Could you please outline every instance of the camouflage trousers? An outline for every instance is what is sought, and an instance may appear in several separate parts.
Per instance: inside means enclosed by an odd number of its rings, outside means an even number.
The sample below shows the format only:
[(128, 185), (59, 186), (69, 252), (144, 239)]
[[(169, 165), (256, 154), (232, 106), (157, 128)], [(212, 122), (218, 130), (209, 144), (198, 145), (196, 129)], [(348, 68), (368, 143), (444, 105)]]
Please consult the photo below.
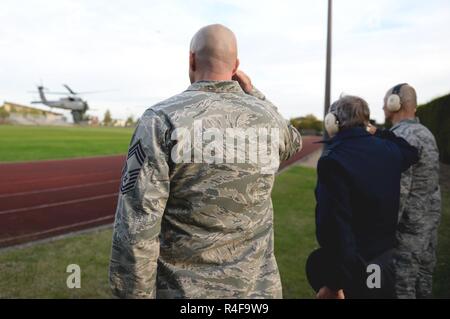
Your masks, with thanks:
[(438, 231), (438, 223), (427, 234), (425, 249), (415, 252), (398, 249), (395, 255), (395, 259), (394, 263), (395, 267), (395, 285), (396, 297), (400, 299), (423, 299), (432, 297), (432, 277), (436, 262), (436, 252)]

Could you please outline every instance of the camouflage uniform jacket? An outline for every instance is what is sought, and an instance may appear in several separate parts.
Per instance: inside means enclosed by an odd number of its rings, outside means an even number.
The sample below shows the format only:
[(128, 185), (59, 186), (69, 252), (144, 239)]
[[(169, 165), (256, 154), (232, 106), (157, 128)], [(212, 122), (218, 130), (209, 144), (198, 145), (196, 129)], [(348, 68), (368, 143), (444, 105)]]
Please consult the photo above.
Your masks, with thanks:
[[(283, 120), (271, 103), (257, 89), (250, 95), (244, 93), (236, 81), (200, 81), (193, 84), (185, 91), (148, 109), (141, 118), (132, 139), (124, 169), (115, 220), (110, 267), (110, 283), (114, 294), (119, 297), (146, 298), (281, 298), (281, 285), (278, 269), (274, 255), (273, 232), (273, 213), (271, 194), (276, 170), (265, 171), (260, 162), (216, 161), (207, 163), (203, 160), (197, 161), (205, 151), (205, 142), (195, 142), (195, 133), (204, 133), (207, 128), (222, 131), (228, 128), (279, 128), (279, 147), (276, 153), (276, 165), (301, 150), (301, 135)], [(180, 150), (190, 155), (191, 162), (173, 161)], [(215, 149), (214, 154), (219, 156), (220, 150)], [(198, 120), (203, 125), (198, 128)]]
[(436, 262), (435, 253), (437, 242), (437, 231), (441, 214), (441, 197), (439, 183), (439, 156), (435, 138), (429, 130), (419, 123), (418, 119), (403, 120), (390, 129), (397, 135), (403, 138), (419, 150), (419, 162), (402, 174), (401, 183), (399, 218), (399, 223), (397, 232), (398, 248), (395, 255), (394, 264), (397, 298), (418, 298), (430, 297), (432, 293), (432, 274)]
[(431, 226), (434, 228), (440, 219), (441, 201), (441, 197), (439, 183), (439, 154), (436, 142), (432, 133), (424, 126), (417, 119), (405, 120), (401, 121), (391, 128), (391, 131), (398, 136), (403, 138), (411, 145), (417, 148), (419, 152), (419, 162), (414, 165), (402, 174), (401, 185), (398, 238), (400, 249), (404, 246), (409, 249), (419, 252), (423, 251), (428, 243), (423, 243), (423, 237), (427, 237)]

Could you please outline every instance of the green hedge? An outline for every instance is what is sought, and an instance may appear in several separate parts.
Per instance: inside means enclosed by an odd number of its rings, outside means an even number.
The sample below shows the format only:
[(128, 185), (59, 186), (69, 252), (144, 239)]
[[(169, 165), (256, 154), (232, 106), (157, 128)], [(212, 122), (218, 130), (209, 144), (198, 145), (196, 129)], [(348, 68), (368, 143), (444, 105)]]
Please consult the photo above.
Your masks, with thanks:
[(419, 106), (417, 110), (417, 114), (422, 124), (426, 126), (435, 136), (439, 149), (441, 161), (450, 165), (450, 94), (436, 99), (426, 104)]

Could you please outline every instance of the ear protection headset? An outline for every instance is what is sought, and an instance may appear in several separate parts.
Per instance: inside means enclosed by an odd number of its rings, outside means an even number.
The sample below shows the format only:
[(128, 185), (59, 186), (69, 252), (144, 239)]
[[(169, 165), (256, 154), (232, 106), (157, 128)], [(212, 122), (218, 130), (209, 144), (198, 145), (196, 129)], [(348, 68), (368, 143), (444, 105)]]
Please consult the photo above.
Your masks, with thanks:
[(325, 128), (329, 136), (331, 137), (337, 134), (339, 130), (339, 120), (335, 114), (331, 112), (325, 116), (324, 123)]
[(400, 110), (401, 106), (401, 99), (399, 95), (401, 88), (405, 85), (407, 85), (407, 83), (401, 83), (403, 84), (399, 84), (394, 87), (392, 93), (388, 96), (386, 104), (386, 109), (391, 112), (397, 112)]
[[(330, 137), (332, 137), (338, 133), (340, 123), (336, 113), (334, 112), (330, 112), (325, 116), (324, 121), (324, 125), (325, 129)], [(340, 95), (340, 99), (346, 95), (343, 91)]]

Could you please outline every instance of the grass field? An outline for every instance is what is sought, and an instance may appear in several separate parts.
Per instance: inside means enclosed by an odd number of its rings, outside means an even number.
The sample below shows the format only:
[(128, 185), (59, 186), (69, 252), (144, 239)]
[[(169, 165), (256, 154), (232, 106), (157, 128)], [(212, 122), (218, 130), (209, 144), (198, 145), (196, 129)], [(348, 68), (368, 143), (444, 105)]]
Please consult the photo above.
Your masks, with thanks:
[(443, 190), (443, 214), (439, 232), (439, 236), (436, 271), (436, 275), (434, 279), (434, 296), (439, 298), (443, 298), (450, 299), (450, 189)]
[(0, 162), (24, 161), (54, 159), (106, 155), (122, 154), (126, 153), (127, 149), (133, 130), (129, 128), (85, 127), (58, 127), (22, 126), (0, 125)]
[[(97, 232), (81, 235), (31, 247), (0, 253), (0, 298), (111, 298), (107, 277), (111, 238), (111, 229)], [(315, 297), (305, 280), (304, 267), (307, 255), (316, 247), (314, 231), (314, 199), (313, 190), (315, 183), (315, 170), (307, 168), (293, 167), (277, 177), (273, 195), (275, 214), (275, 232), (276, 254), (281, 274), (285, 298), (310, 298)], [(435, 275), (435, 298), (450, 298), (450, 186), (443, 189), (444, 200), (443, 219), (441, 224), (438, 251), (438, 263)], [(68, 289), (65, 284), (68, 275), (65, 271), (68, 264), (79, 264), (82, 270), (81, 289)]]

